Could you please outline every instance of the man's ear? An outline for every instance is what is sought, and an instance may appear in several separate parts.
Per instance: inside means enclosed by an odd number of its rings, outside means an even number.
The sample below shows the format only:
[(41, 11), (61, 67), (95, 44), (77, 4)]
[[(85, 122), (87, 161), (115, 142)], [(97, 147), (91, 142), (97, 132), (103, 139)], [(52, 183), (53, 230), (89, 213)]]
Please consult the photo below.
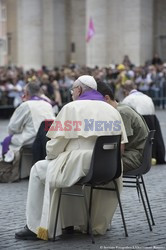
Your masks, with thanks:
[(107, 103), (110, 103), (111, 99), (110, 99), (109, 95), (105, 95), (104, 98)]
[(79, 86), (79, 97), (81, 95), (83, 91), (82, 92), (82, 88), (83, 87)]
[(125, 97), (129, 95), (129, 91), (125, 89), (124, 88), (123, 93)]

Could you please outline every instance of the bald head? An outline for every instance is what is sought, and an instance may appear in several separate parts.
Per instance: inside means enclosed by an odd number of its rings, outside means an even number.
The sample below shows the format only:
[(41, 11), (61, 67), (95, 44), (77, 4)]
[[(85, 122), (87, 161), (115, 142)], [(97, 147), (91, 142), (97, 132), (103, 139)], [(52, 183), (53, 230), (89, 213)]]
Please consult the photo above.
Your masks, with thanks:
[(136, 89), (136, 87), (135, 83), (131, 80), (127, 80), (124, 84), (123, 87), (124, 93), (126, 97), (130, 92), (131, 91), (134, 89)]

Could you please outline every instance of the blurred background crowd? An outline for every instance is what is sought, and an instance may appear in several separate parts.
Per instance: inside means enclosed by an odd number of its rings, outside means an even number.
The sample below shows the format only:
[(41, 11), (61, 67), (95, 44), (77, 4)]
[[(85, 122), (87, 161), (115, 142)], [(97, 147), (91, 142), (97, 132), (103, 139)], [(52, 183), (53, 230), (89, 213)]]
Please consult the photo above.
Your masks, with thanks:
[(94, 76), (96, 80), (107, 82), (112, 88), (118, 101), (122, 101), (124, 97), (123, 90), (123, 85), (126, 80), (133, 80), (135, 83), (138, 90), (148, 95), (153, 99), (155, 106), (165, 109), (166, 105), (166, 64), (155, 54), (152, 60), (150, 60), (141, 66), (135, 66), (134, 64), (126, 54), (121, 62), (123, 63), (117, 65), (111, 64), (106, 67), (99, 68), (97, 65), (93, 68), (78, 65), (74, 63), (50, 69), (47, 66), (43, 65), (40, 70), (31, 69), (26, 71), (21, 67), (10, 66), (6, 67), (0, 67), (0, 106), (1, 110), (5, 107), (11, 107), (16, 108), (23, 100), (23, 92), (25, 85), (29, 82), (37, 79), (41, 84), (43, 93), (53, 105), (57, 107), (55, 113), (65, 104), (71, 101), (71, 97), (70, 90), (72, 85), (76, 78), (83, 74), (89, 74)]

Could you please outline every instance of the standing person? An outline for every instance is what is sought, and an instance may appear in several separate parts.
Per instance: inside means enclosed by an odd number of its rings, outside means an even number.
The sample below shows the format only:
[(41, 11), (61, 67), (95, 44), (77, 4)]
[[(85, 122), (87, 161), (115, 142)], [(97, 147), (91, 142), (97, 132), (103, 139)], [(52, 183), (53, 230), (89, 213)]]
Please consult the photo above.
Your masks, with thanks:
[(154, 140), (152, 150), (152, 157), (154, 158), (154, 162), (158, 161), (156, 162), (159, 164), (164, 164), (165, 162), (165, 147), (159, 122), (155, 114), (155, 108), (152, 99), (148, 96), (138, 91), (137, 90), (133, 81), (127, 80), (123, 86), (124, 91), (125, 95), (126, 96), (122, 102), (123, 104), (127, 104), (128, 105), (134, 109), (140, 114), (143, 116), (148, 126), (149, 130), (155, 130)]
[[(77, 183), (80, 178), (87, 175), (90, 165), (91, 157), (97, 136), (108, 135), (117, 135), (122, 134), (122, 143), (127, 142), (127, 139), (122, 119), (117, 110), (105, 103), (102, 95), (97, 90), (97, 84), (93, 77), (88, 75), (83, 75), (74, 82), (72, 89), (72, 97), (74, 101), (69, 103), (62, 108), (49, 130), (47, 136), (52, 139), (47, 142), (46, 148), (47, 154), (46, 160), (37, 162), (31, 169), (28, 192), (26, 216), (27, 220), (27, 226), (22, 230), (16, 233), (15, 236), (18, 239), (35, 239), (39, 238), (47, 240), (53, 236), (53, 232), (56, 212), (56, 208), (58, 200), (59, 188), (66, 187), (70, 187)], [(112, 192), (95, 190), (92, 208), (92, 229), (94, 234), (104, 234), (108, 227), (118, 204), (116, 193)], [(84, 208), (82, 201), (77, 197), (70, 199), (64, 196), (61, 205), (59, 222), (57, 230), (57, 235), (62, 234), (61, 229), (70, 226), (77, 226), (86, 231), (87, 223)], [(117, 180), (120, 191), (122, 187), (122, 179), (120, 176)]]
[(3, 159), (0, 163), (0, 170), (1, 166), (4, 162), (13, 162), (15, 157), (18, 153), (20, 149), (23, 145), (32, 144), (34, 141), (39, 127), (42, 121), (46, 119), (54, 119), (55, 117), (53, 113), (52, 106), (46, 101), (40, 97), (40, 84), (37, 82), (31, 82), (25, 86), (25, 90), (24, 101), (14, 112), (10, 120), (8, 127), (9, 136), (6, 137), (2, 143), (2, 155)]
[(117, 103), (115, 99), (112, 91), (109, 85), (105, 84), (106, 83), (99, 82), (98, 85), (98, 90), (104, 97), (106, 102), (113, 106), (113, 107), (117, 109), (122, 117), (126, 131), (127, 137), (129, 142), (125, 144), (124, 151), (122, 155), (123, 165), (123, 172), (125, 173), (131, 170), (139, 168), (141, 164), (144, 146), (147, 138), (149, 129), (148, 128), (142, 116), (140, 115), (134, 110), (130, 107), (124, 104), (121, 104)]

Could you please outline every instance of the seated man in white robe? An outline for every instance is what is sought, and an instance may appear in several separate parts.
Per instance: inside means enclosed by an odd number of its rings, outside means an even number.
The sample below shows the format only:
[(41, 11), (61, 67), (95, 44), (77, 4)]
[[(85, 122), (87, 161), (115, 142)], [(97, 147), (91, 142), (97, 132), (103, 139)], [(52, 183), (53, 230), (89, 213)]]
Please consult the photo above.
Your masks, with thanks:
[(155, 108), (152, 99), (148, 96), (137, 90), (135, 84), (131, 80), (127, 80), (123, 86), (125, 96), (126, 96), (122, 102), (123, 104), (127, 104), (128, 105), (134, 109), (140, 114), (143, 116), (148, 126), (149, 130), (155, 130), (155, 132), (152, 150), (152, 155), (153, 159), (152, 160), (152, 164), (165, 164), (165, 147), (161, 129), (160, 126), (157, 116), (155, 114)]
[(45, 99), (41, 97), (40, 86), (39, 82), (34, 81), (26, 85), (24, 91), (24, 101), (21, 105), (17, 107), (13, 114), (11, 118), (8, 126), (8, 130), (9, 136), (6, 137), (2, 143), (2, 153), (3, 161), (0, 162), (0, 167), (5, 162), (12, 163), (15, 157), (18, 153), (21, 147), (25, 145), (32, 144), (34, 141), (40, 125), (43, 120), (48, 119), (55, 119), (53, 112), (52, 106)]
[[(97, 90), (97, 84), (94, 78), (88, 75), (83, 75), (74, 82), (72, 89), (72, 97), (74, 101), (64, 106), (49, 129), (47, 136), (52, 139), (47, 142), (46, 149), (47, 153), (46, 160), (39, 161), (32, 167), (30, 176), (27, 201), (26, 214), (27, 224), (25, 228), (14, 235), (18, 239), (36, 239), (38, 238), (46, 240), (53, 237), (53, 231), (55, 223), (56, 208), (58, 199), (59, 188), (77, 188), (73, 185), (82, 177), (87, 175), (90, 165), (92, 153), (97, 136), (108, 135), (122, 135), (122, 143), (127, 143), (127, 138), (122, 119), (118, 111), (105, 102), (103, 97)], [(108, 228), (118, 204), (115, 192), (102, 191), (96, 190), (94, 193), (94, 199), (92, 207), (92, 229), (94, 234), (104, 234)], [(73, 226), (78, 226), (83, 232), (87, 225), (86, 215), (83, 204), (83, 200), (77, 197), (63, 197), (61, 205), (56, 235), (57, 236), (62, 234), (62, 228)], [(120, 176), (117, 181), (121, 192), (122, 186), (122, 179)], [(104, 128), (105, 123), (114, 125)]]

